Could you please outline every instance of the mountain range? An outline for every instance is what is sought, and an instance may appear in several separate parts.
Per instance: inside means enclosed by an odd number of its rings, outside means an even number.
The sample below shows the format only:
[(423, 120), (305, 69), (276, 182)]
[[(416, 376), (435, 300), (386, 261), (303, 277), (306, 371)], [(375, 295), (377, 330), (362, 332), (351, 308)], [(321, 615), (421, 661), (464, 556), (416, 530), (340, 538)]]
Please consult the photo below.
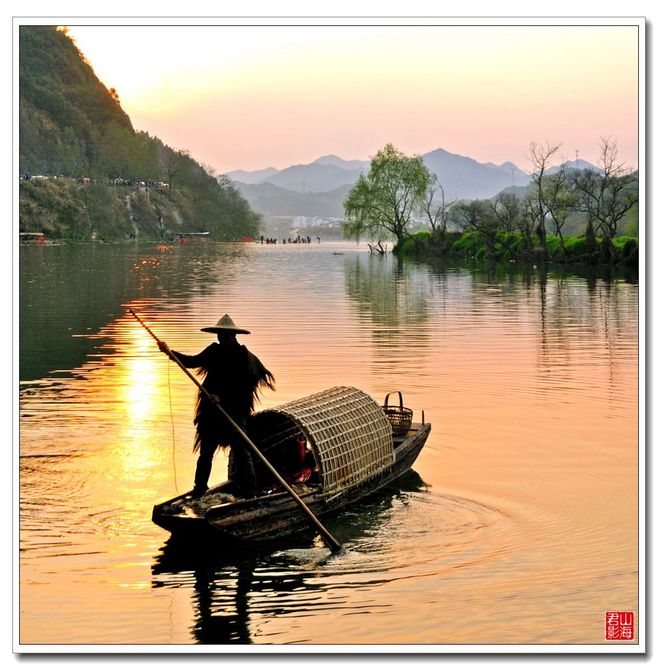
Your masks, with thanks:
[(555, 174), (560, 168), (564, 168), (567, 170), (590, 170), (600, 174), (601, 168), (583, 159), (580, 159), (576, 161), (568, 161), (564, 162), (558, 166), (551, 167), (546, 170), (546, 174)]
[[(316, 216), (328, 218), (343, 216), (343, 201), (360, 175), (368, 171), (370, 163), (364, 160), (345, 160), (330, 153), (307, 164), (296, 164), (280, 170), (272, 167), (254, 171), (239, 170), (227, 173), (235, 186), (253, 209), (267, 216)], [(421, 156), (425, 164), (437, 178), (444, 190), (446, 201), (482, 199), (492, 198), (504, 190), (524, 191), (532, 180), (532, 176), (509, 160), (499, 165), (490, 162), (481, 163), (469, 157), (451, 153), (441, 147)], [(547, 174), (555, 173), (562, 165), (568, 169), (585, 169), (600, 170), (596, 166), (580, 158), (578, 161), (568, 161), (547, 170)]]
[[(270, 216), (306, 216), (339, 217), (343, 215), (343, 200), (360, 175), (369, 171), (369, 160), (345, 160), (330, 153), (307, 164), (296, 164), (280, 170), (271, 167), (254, 171), (239, 170), (228, 173), (235, 186), (255, 210)], [(526, 186), (531, 180), (530, 175), (509, 161), (499, 165), (491, 163), (481, 163), (471, 158), (451, 153), (440, 148), (422, 155), (422, 159), (430, 171), (435, 174), (444, 189), (446, 200), (491, 198), (509, 186)]]

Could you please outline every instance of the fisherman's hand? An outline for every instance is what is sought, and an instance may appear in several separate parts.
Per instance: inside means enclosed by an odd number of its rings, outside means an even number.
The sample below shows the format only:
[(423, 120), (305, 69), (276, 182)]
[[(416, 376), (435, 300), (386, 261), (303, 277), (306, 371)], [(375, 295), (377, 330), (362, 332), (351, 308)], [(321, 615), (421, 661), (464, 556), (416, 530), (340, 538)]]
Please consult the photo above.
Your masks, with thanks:
[(161, 352), (165, 353), (165, 354), (171, 358), (172, 353), (170, 349), (167, 344), (163, 341), (162, 340), (158, 340), (158, 346)]

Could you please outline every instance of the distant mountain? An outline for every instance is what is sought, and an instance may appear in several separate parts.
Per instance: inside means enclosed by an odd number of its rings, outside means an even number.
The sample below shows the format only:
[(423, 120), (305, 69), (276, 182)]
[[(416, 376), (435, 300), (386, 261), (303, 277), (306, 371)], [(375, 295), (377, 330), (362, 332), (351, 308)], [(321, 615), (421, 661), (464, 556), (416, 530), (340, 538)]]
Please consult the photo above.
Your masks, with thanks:
[(521, 199), (525, 197), (529, 193), (531, 189), (531, 185), (530, 183), (524, 186), (510, 186), (506, 188), (502, 191), (498, 195), (505, 193), (513, 194), (514, 195)]
[(361, 173), (367, 171), (369, 165), (369, 161), (346, 161), (334, 155), (326, 155), (308, 164), (293, 165), (280, 171), (274, 168), (268, 168), (251, 172), (238, 170), (226, 173), (233, 181), (245, 184), (263, 184), (268, 183), (290, 191), (301, 193), (316, 193), (332, 191), (342, 186), (354, 184)]
[(313, 193), (302, 193), (288, 190), (267, 182), (259, 184), (247, 184), (233, 181), (233, 185), (248, 202), (253, 209), (266, 216), (317, 216), (327, 218), (342, 217), (344, 213), (343, 208), (343, 202), (352, 186), (348, 184), (327, 192)]
[[(296, 165), (263, 176), (264, 171), (251, 172), (237, 171), (229, 173), (238, 189), (254, 209), (262, 213), (277, 216), (295, 215), (316, 216), (343, 216), (343, 200), (360, 175), (369, 169), (369, 161), (345, 160), (329, 153), (308, 164)], [(453, 154), (441, 148), (421, 156), (428, 169), (435, 174), (444, 189), (446, 200), (490, 198), (510, 186), (525, 187), (532, 177), (509, 161), (500, 165), (480, 163), (471, 158)], [(303, 211), (295, 208), (302, 207)]]
[(591, 170), (597, 173), (602, 171), (599, 167), (583, 159), (579, 159), (578, 161), (566, 161), (558, 166), (554, 166), (546, 170), (546, 174), (555, 174), (562, 167), (569, 170)]
[(295, 165), (282, 170), (264, 180), (266, 182), (288, 190), (301, 193), (326, 192), (334, 190), (342, 186), (354, 184), (361, 173), (367, 171), (367, 162), (366, 167), (354, 169), (344, 169), (335, 165), (314, 162), (306, 165)]
[(450, 153), (442, 149), (438, 149), (423, 156), (424, 163), (430, 171), (434, 173), (443, 187), (447, 200), (462, 199), (480, 199), (492, 197), (510, 185), (525, 186), (530, 180), (530, 176), (516, 168), (519, 172), (514, 174), (503, 167), (483, 164), (478, 162), (471, 158)]
[(277, 169), (272, 167), (267, 168), (250, 172), (242, 170), (238, 170), (227, 173), (227, 175), (233, 180), (248, 184), (252, 184), (259, 183), (279, 172)]
[[(578, 171), (591, 170), (596, 173), (602, 173), (600, 168), (584, 160), (580, 160), (576, 161), (567, 161), (558, 166), (554, 166), (545, 170), (545, 175), (549, 176), (557, 173), (562, 165), (571, 177)], [(530, 180), (523, 186), (515, 185), (506, 188), (501, 192), (508, 193), (512, 193), (518, 197), (523, 198), (529, 193), (532, 188), (532, 179), (530, 175)]]
[(485, 163), (484, 166), (500, 169), (516, 177), (516, 175), (527, 175), (527, 173), (509, 160), (499, 165), (489, 162)]
[(317, 159), (312, 163), (317, 164), (330, 165), (344, 169), (351, 170), (357, 169), (360, 170), (367, 170), (369, 167), (369, 161), (355, 160), (345, 160), (333, 154), (328, 154)]

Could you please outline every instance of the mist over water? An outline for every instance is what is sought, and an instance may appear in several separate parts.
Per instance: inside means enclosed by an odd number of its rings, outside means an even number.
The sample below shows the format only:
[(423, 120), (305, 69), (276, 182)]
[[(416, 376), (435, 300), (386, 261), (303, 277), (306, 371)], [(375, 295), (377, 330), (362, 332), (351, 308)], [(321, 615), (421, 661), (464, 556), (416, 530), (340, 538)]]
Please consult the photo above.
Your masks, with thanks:
[[(436, 265), (399, 264), (395, 258), (370, 256), (365, 245), (326, 243), (307, 245), (102, 245), (20, 248), (20, 642), (27, 644), (519, 644), (603, 644), (605, 611), (638, 609), (638, 291), (637, 278)], [(381, 401), (388, 392), (402, 391), (404, 404), (433, 424), (431, 435), (412, 472), (374, 497), (325, 523), (347, 551), (332, 556), (313, 533), (254, 548), (179, 545), (150, 520), (152, 505), (191, 488), (195, 458), (192, 453), (194, 388), (128, 312), (130, 306), (174, 349), (195, 354), (213, 339), (199, 330), (227, 314), (253, 334), (239, 338), (276, 374), (277, 391), (264, 393), (261, 408), (274, 406), (336, 385), (354, 385)], [(225, 478), (227, 457), (217, 453), (211, 483)]]

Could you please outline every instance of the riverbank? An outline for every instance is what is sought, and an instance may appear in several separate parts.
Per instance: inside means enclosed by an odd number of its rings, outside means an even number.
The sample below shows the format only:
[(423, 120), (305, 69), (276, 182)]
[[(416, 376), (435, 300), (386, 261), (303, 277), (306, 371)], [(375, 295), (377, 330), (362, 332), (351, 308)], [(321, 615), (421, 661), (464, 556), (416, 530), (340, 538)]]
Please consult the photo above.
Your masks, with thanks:
[(21, 179), (19, 191), (20, 231), (24, 233), (42, 232), (47, 240), (86, 241), (116, 241), (138, 239), (156, 241), (167, 239), (174, 233), (189, 233), (200, 230), (209, 231), (214, 239), (229, 241), (241, 239), (246, 235), (256, 236), (260, 223), (260, 216), (249, 209), (247, 204), (230, 185), (211, 190), (181, 185), (172, 189), (168, 184), (102, 179), (76, 179), (69, 177), (44, 177), (40, 178)]
[(610, 249), (599, 238), (592, 245), (585, 236), (565, 236), (561, 238), (554, 235), (547, 235), (545, 249), (539, 245), (539, 239), (534, 236), (528, 241), (519, 233), (496, 232), (489, 236), (476, 232), (447, 232), (441, 235), (434, 234), (428, 231), (423, 231), (411, 235), (395, 248), (395, 252), (402, 257), (420, 260), (452, 259), (459, 260), (472, 260), (480, 262), (518, 262), (536, 264), (545, 262), (566, 265), (578, 264), (591, 266), (603, 264), (638, 268), (639, 252), (638, 238), (629, 236), (620, 236), (612, 239)]

